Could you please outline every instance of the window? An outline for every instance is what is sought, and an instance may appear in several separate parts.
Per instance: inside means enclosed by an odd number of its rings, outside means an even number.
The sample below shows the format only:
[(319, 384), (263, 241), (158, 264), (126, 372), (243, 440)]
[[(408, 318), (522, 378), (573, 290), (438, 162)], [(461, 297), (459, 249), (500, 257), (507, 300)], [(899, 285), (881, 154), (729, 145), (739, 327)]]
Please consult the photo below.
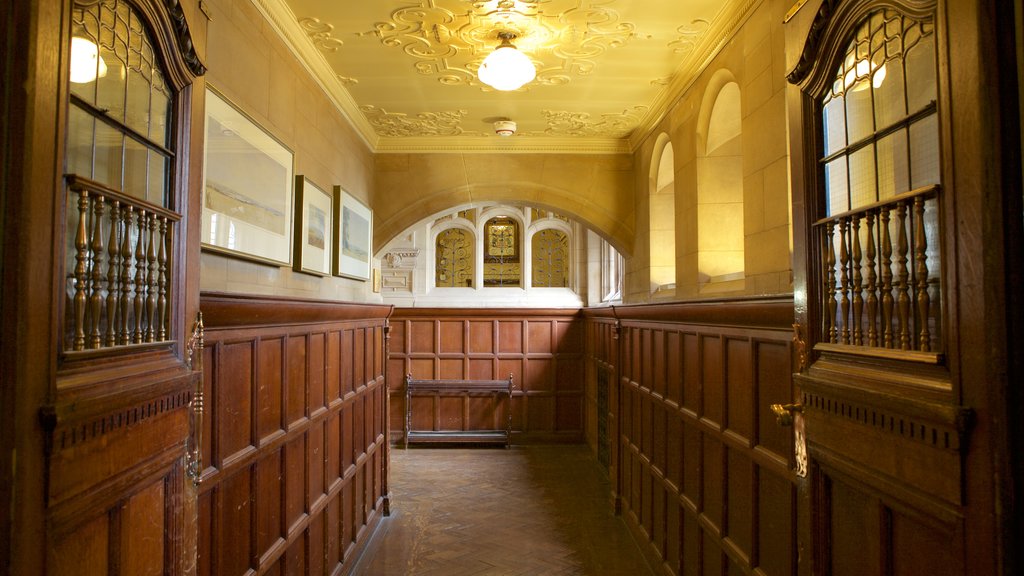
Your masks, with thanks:
[(568, 236), (562, 231), (555, 229), (543, 229), (533, 234), (531, 245), (532, 249), (532, 287), (567, 287), (569, 283), (569, 247)]
[(521, 285), (521, 269), (519, 245), (520, 240), (519, 225), (514, 218), (503, 216), (489, 219), (484, 227), (484, 277), (483, 282), (485, 287), (517, 287)]
[(465, 230), (458, 228), (451, 228), (440, 232), (437, 236), (435, 247), (436, 264), (435, 269), (435, 285), (439, 287), (472, 287), (474, 270), (473, 265), (473, 236)]
[(823, 218), (814, 224), (815, 237), (821, 248), (822, 341), (832, 344), (875, 347), (926, 352), (934, 351), (939, 341), (939, 230), (940, 164), (937, 110), (937, 82), (934, 27), (931, 22), (914, 20), (891, 9), (872, 13), (855, 34), (821, 102), (822, 126)]
[(172, 241), (180, 215), (168, 209), (175, 154), (172, 147), (174, 90), (169, 86), (145, 24), (129, 4), (120, 0), (104, 0), (74, 5), (71, 24), (70, 97), (65, 159), (68, 176), (66, 256), (65, 350), (76, 351), (172, 340), (169, 318), (173, 272)]

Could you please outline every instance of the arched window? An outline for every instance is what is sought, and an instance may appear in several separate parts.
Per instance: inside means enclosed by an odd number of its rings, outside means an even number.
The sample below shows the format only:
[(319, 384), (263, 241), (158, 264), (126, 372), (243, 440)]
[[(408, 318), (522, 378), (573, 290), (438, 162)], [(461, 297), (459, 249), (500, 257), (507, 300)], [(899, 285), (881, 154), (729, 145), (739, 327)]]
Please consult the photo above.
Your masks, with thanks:
[(65, 276), (66, 282), (65, 349), (75, 351), (172, 340), (170, 314), (176, 277), (173, 260), (176, 226), (180, 219), (171, 193), (176, 153), (173, 139), (175, 90), (170, 86), (146, 25), (131, 5), (121, 0), (75, 3), (71, 13), (70, 99), (65, 162), (68, 183)]
[(522, 285), (522, 269), (520, 257), (520, 228), (517, 220), (506, 215), (489, 219), (484, 226), (484, 234), (483, 283), (485, 287), (518, 287)]
[(533, 234), (531, 243), (532, 251), (532, 287), (567, 287), (569, 283), (569, 247), (568, 236), (560, 230), (550, 228), (538, 231)]
[(744, 218), (741, 95), (737, 82), (727, 82), (715, 95), (705, 131), (704, 154), (697, 161), (698, 187), (697, 201), (698, 249), (698, 282), (704, 288), (709, 284), (741, 280), (744, 275)]
[(472, 287), (474, 272), (474, 246), (473, 235), (466, 230), (459, 228), (450, 228), (440, 232), (436, 237), (435, 248), (435, 287)]
[(934, 23), (910, 18), (888, 8), (871, 14), (856, 32), (821, 101), (823, 151), (819, 160), (824, 169), (823, 218), (814, 225), (815, 240), (822, 249), (819, 280), (821, 288), (822, 340), (832, 344), (877, 347), (928, 352), (939, 346), (939, 284), (940, 274), (939, 237), (940, 162), (937, 105), (937, 77)]
[(650, 258), (650, 279), (652, 291), (674, 288), (676, 283), (675, 174), (673, 146), (667, 135), (661, 134), (655, 147), (655, 154), (652, 161), (651, 186), (649, 206), (650, 240), (649, 244)]

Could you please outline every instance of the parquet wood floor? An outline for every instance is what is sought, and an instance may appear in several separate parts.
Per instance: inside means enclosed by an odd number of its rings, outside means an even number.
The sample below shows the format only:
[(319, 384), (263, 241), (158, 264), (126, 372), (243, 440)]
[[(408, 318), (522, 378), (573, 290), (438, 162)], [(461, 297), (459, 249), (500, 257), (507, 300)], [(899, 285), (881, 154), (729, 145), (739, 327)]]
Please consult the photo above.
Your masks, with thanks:
[(391, 516), (386, 519), (352, 573), (370, 576), (413, 575), (433, 576), (520, 575), (573, 575), (646, 576), (652, 573), (621, 519), (611, 513), (608, 481), (586, 446), (522, 446), (509, 449), (449, 448), (391, 450)]

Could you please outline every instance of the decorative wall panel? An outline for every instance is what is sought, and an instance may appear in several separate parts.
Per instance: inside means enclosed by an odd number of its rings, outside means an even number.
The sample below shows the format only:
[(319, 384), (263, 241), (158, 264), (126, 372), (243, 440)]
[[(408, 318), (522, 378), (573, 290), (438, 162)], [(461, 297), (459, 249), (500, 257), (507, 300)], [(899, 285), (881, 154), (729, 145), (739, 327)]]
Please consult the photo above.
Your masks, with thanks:
[[(792, 428), (780, 428), (768, 411), (769, 404), (793, 402), (791, 332), (792, 300), (783, 298), (770, 300), (615, 307), (585, 310), (587, 380), (588, 441), (599, 457), (607, 452), (614, 501), (650, 559), (668, 574), (791, 574), (796, 572), (796, 475), (794, 471)], [(605, 429), (610, 441), (605, 447), (600, 429)]]
[[(457, 309), (397, 308), (390, 321), (391, 331), (388, 383), (391, 394), (391, 441), (400, 441), (405, 409), (404, 374), (421, 379), (505, 379), (512, 373), (515, 387), (511, 403), (514, 442), (577, 442), (583, 440), (583, 339), (582, 326), (577, 310), (528, 309)], [(431, 429), (433, 422), (441, 422), (449, 429), (470, 429), (491, 417), (477, 412), (491, 406), (464, 405), (462, 399), (434, 406), (431, 398), (415, 398), (412, 415), (414, 429)]]
[(385, 323), (390, 307), (207, 294), (200, 301), (207, 323), (204, 365), (208, 416), (199, 509), (200, 534), (199, 575), (259, 573), (347, 573), (386, 509), (385, 375)]

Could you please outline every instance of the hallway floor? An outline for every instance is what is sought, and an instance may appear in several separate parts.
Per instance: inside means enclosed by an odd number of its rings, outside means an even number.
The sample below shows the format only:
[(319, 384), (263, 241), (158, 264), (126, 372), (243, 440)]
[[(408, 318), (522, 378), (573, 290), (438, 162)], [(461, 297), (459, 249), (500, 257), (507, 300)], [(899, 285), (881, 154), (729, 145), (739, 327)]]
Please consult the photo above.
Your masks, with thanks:
[(621, 519), (611, 514), (608, 481), (586, 446), (521, 446), (507, 450), (474, 448), (395, 449), (391, 450), (391, 513), (352, 573), (371, 576), (394, 575), (579, 575), (640, 576), (652, 574)]

